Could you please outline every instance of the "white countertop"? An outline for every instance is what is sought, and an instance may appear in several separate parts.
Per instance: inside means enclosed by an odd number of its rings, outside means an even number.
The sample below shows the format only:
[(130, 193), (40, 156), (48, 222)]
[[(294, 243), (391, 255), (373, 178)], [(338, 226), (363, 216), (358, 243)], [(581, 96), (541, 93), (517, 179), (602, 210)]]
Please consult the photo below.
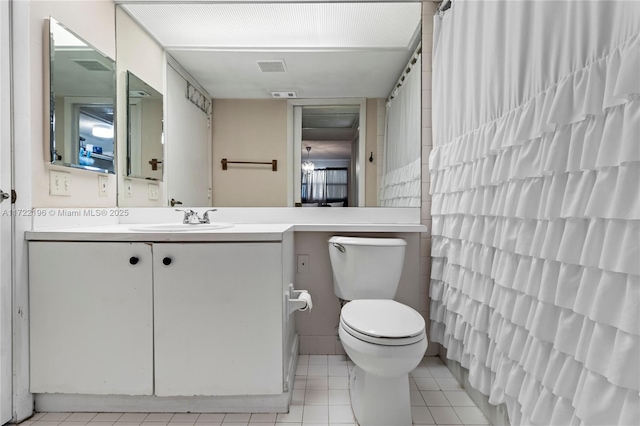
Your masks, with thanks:
[(131, 230), (132, 224), (124, 224), (69, 228), (47, 229), (25, 232), (25, 239), (31, 241), (89, 241), (122, 242), (189, 242), (282, 241), (284, 232), (367, 232), (418, 233), (427, 231), (427, 226), (415, 224), (276, 224), (238, 224), (230, 228), (211, 230), (198, 230), (182, 232), (144, 232)]

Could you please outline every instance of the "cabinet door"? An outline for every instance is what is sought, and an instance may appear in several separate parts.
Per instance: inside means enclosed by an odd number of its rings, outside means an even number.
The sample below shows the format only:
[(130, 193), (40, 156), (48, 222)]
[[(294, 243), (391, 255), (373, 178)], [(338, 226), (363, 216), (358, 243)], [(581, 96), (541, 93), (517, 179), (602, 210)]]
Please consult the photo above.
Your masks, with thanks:
[(30, 297), (30, 327), (31, 393), (61, 393), (147, 395), (153, 394), (152, 259), (150, 246), (142, 243), (30, 242), (29, 247)]
[(282, 352), (282, 258), (280, 243), (207, 243), (203, 244), (154, 244), (154, 299), (155, 373), (156, 395), (209, 395), (278, 394), (283, 391)]

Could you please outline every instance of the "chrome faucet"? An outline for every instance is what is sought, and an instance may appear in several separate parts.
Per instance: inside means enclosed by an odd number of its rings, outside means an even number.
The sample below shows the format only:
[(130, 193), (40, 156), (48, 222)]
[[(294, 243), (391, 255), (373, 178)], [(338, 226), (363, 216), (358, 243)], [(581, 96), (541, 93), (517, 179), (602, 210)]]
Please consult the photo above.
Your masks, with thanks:
[(184, 212), (183, 224), (189, 224), (193, 225), (200, 224), (209, 224), (210, 222), (209, 216), (209, 212), (217, 211), (217, 209), (210, 209), (204, 212), (203, 218), (201, 219), (196, 211), (189, 209), (174, 209), (177, 211)]

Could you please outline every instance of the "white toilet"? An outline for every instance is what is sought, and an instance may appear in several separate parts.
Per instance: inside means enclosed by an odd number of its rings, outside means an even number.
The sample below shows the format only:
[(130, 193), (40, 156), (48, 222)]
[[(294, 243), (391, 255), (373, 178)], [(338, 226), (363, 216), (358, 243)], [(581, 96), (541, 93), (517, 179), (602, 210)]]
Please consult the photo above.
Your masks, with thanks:
[(341, 300), (348, 301), (341, 310), (339, 336), (345, 350), (356, 366), (350, 376), (350, 392), (353, 410), (357, 420), (361, 426), (379, 425), (390, 426), (412, 425), (408, 374), (419, 364), (427, 348), (427, 342), (424, 319), (419, 313), (410, 307), (392, 300), (397, 290), (403, 267), (406, 243), (403, 239), (333, 237), (328, 241), (334, 280), (334, 292)]

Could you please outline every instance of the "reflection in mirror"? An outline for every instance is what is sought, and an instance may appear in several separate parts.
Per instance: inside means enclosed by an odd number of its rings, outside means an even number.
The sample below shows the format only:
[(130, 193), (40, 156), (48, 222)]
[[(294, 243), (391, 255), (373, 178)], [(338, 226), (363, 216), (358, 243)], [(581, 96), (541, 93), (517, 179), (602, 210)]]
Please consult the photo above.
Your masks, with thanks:
[[(420, 60), (413, 56), (421, 41), (421, 3), (416, 1), (326, 2), (193, 2), (188, 5), (180, 1), (144, 2), (137, 0), (119, 0), (117, 4), (162, 45), (166, 53), (213, 98), (210, 153), (212, 162), (211, 203), (221, 207), (258, 207), (312, 204), (322, 206), (340, 203), (346, 206), (420, 206), (421, 189), (420, 180), (421, 164), (420, 122), (422, 89), (419, 84), (412, 86), (411, 103), (398, 102), (408, 87), (398, 87), (406, 78), (408, 67), (420, 83), (421, 69), (408, 65)], [(359, 133), (357, 142), (340, 140), (303, 139), (297, 108), (312, 105), (334, 106), (360, 104)], [(345, 165), (319, 165), (317, 169), (346, 168), (335, 187), (347, 193), (329, 194), (329, 183), (315, 186), (316, 193), (311, 190), (312, 182), (303, 181), (301, 165), (306, 158), (306, 146), (311, 146), (311, 162), (330, 159), (317, 157), (328, 142), (352, 146), (350, 157), (341, 159)], [(234, 161), (278, 161), (277, 173), (263, 167), (233, 167), (223, 171), (220, 165), (223, 159)], [(187, 168), (192, 155), (176, 158), (172, 150), (164, 159), (168, 171), (175, 170), (174, 165)], [(401, 131), (385, 134), (388, 127), (395, 129), (413, 129), (406, 139)], [(165, 92), (168, 112), (177, 100)], [(167, 114), (166, 129), (173, 132), (172, 117)], [(167, 148), (176, 147), (167, 131)], [(392, 103), (397, 106), (398, 114), (389, 113)], [(410, 159), (401, 154), (410, 146)], [(184, 140), (185, 136), (176, 134), (173, 139)], [(309, 178), (320, 180), (320, 173)]]
[(303, 106), (301, 115), (302, 135), (301, 167), (302, 171), (301, 188), (301, 201), (302, 207), (340, 207), (357, 206), (356, 174), (357, 148), (358, 143), (360, 110), (359, 105), (338, 105), (334, 106)]
[(114, 107), (115, 85), (115, 64), (113, 60), (104, 55), (51, 17), (49, 21), (50, 53), (50, 140), (51, 163), (109, 173), (114, 173)]
[(128, 105), (127, 118), (128, 128), (127, 161), (127, 176), (155, 180), (162, 180), (163, 162), (163, 95), (132, 73), (127, 71), (127, 87)]

